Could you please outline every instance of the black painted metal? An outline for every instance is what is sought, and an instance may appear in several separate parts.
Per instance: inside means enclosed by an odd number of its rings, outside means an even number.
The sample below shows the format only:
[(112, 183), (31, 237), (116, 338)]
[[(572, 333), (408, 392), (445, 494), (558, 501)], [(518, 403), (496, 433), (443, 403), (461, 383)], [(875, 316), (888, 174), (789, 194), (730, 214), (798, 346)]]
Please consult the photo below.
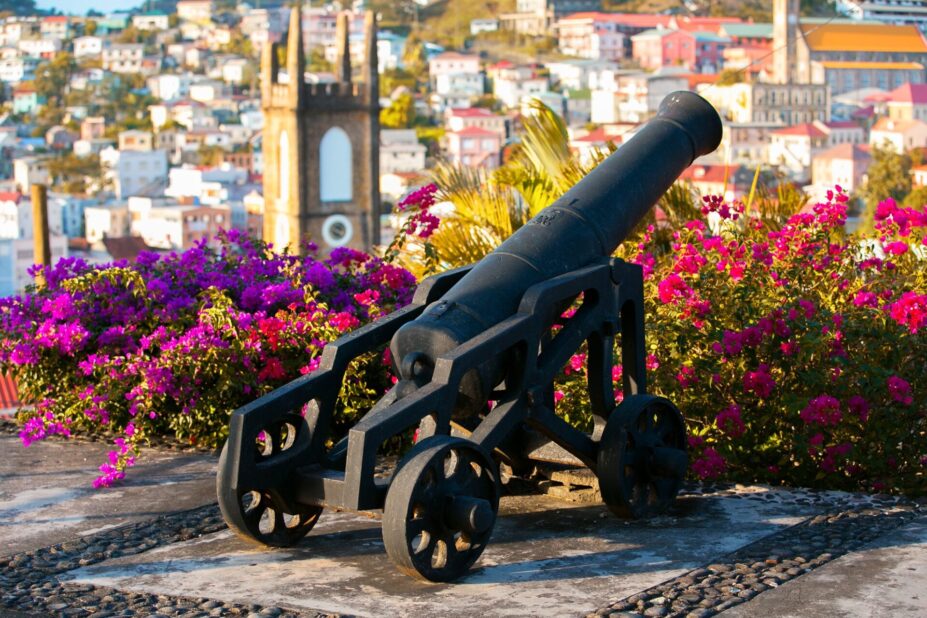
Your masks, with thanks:
[(469, 440), (446, 436), (433, 436), (419, 442), (400, 463), (386, 497), (382, 530), (385, 549), (398, 568), (411, 576), (437, 582), (450, 581), (465, 573), (482, 553), (492, 533), (499, 502), (499, 482), (495, 464), (479, 445)]
[(672, 504), (683, 482), (688, 462), (686, 452), (686, 434), (684, 420), (678, 409), (665, 398), (648, 395), (634, 395), (624, 400), (610, 416), (600, 442), (596, 469), (603, 500), (615, 514), (621, 517), (644, 518), (663, 512)]
[[(450, 581), (466, 571), (485, 546), (485, 542), (427, 566), (409, 556), (408, 510), (423, 503), (431, 518), (457, 534), (488, 535), (497, 505), (484, 496), (483, 480), (442, 486), (450, 493), (441, 504), (420, 500), (417, 484), (438, 453), (462, 452), (493, 480), (499, 475), (487, 453), (496, 452), (512, 462), (529, 460), (538, 451), (537, 436), (543, 436), (598, 473), (611, 509), (633, 516), (648, 515), (671, 502), (679, 486), (660, 480), (681, 478), (686, 465), (682, 415), (669, 435), (654, 439), (651, 430), (630, 433), (633, 422), (647, 417), (634, 406), (664, 410), (656, 416), (669, 418), (679, 413), (664, 399), (658, 405), (646, 397), (643, 283), (641, 267), (608, 257), (694, 157), (714, 150), (721, 138), (720, 120), (712, 107), (697, 95), (681, 91), (666, 98), (657, 117), (572, 189), (475, 266), (438, 275), (421, 283), (411, 305), (333, 342), (325, 348), (319, 369), (235, 411), (216, 483), (224, 516), (236, 531), (264, 544), (287, 544), (253, 526), (253, 504), (242, 505), (243, 496), (262, 496), (258, 506), (298, 516), (283, 538), (292, 543), (307, 532), (324, 506), (361, 510), (384, 509), (384, 533), (390, 555), (406, 572), (435, 581)], [(347, 366), (354, 358), (389, 344), (401, 381), (367, 412), (338, 444), (328, 447), (331, 423)], [(572, 427), (555, 414), (552, 380), (584, 342), (588, 347), (587, 374), (594, 428), (589, 434)], [(421, 424), (423, 439), (393, 478), (374, 478), (377, 450), (387, 440)], [(624, 401), (616, 421), (612, 380), (613, 345), (621, 336)], [(638, 508), (640, 490), (626, 489), (630, 474), (658, 485), (659, 500), (646, 500), (647, 508)], [(630, 467), (613, 466), (631, 451), (635, 454)], [(448, 438), (452, 426), (469, 439)], [(577, 309), (569, 319), (560, 316), (572, 303)]]

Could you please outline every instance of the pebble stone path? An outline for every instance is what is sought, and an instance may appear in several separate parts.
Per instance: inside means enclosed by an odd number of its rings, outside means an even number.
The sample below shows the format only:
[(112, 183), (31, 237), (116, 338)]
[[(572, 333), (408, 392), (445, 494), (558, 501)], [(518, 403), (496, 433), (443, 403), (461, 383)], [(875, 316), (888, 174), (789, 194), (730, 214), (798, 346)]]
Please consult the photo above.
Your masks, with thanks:
[[(927, 512), (927, 507), (896, 498), (822, 492), (791, 490), (789, 499), (825, 508), (824, 513), (742, 548), (713, 563), (596, 610), (587, 616), (685, 616), (689, 618), (712, 616), (824, 564)], [(40, 615), (102, 618), (122, 616), (186, 617), (233, 616), (292, 618), (329, 615), (288, 608), (224, 603), (215, 599), (179, 597), (122, 591), (105, 587), (60, 582), (58, 576), (70, 570), (120, 556), (135, 554), (223, 530), (225, 526), (216, 504), (106, 531), (49, 547), (0, 558), (0, 607)], [(736, 486), (690, 484), (681, 495), (708, 495), (721, 492), (746, 500), (776, 500), (774, 493), (739, 492)]]
[[(927, 507), (888, 497), (853, 496), (849, 504), (834, 504), (831, 512), (813, 517), (778, 533), (769, 536), (727, 555), (723, 560), (690, 571), (678, 577), (613, 603), (589, 614), (587, 618), (606, 616), (611, 618), (668, 617), (705, 618), (750, 600), (759, 594), (811, 571), (926, 513)], [(746, 495), (744, 499), (759, 499)]]

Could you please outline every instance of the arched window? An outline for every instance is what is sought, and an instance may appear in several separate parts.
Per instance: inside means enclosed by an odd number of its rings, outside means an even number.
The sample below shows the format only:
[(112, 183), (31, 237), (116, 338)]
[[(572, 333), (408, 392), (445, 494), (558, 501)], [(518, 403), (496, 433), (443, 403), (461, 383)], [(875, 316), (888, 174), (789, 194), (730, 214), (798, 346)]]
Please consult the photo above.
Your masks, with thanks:
[(333, 127), (326, 132), (321, 141), (319, 149), (320, 161), (319, 167), (320, 181), (320, 198), (322, 202), (339, 201), (349, 201), (353, 199), (353, 191), (352, 148), (350, 139), (345, 131), (338, 127)]
[(290, 167), (289, 144), (287, 131), (283, 130), (280, 135), (279, 148), (279, 158), (278, 162), (279, 168), (279, 197), (282, 202), (289, 201), (290, 183)]

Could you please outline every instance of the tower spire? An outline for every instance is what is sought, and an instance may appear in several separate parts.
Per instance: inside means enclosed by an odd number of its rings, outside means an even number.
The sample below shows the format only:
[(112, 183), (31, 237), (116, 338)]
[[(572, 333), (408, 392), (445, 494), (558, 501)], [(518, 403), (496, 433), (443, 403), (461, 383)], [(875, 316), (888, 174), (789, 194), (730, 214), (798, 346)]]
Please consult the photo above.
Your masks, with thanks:
[(298, 105), (302, 98), (304, 75), (306, 69), (305, 62), (305, 55), (302, 30), (302, 2), (297, 2), (291, 9), (287, 43), (287, 70), (291, 95), (291, 99), (295, 97), (294, 102)]
[(344, 11), (338, 14), (337, 18), (336, 39), (337, 49), (336, 64), (335, 69), (338, 82), (351, 83), (351, 67), (349, 37), (349, 13)]
[(260, 74), (262, 102), (266, 105), (270, 105), (273, 85), (277, 82), (278, 65), (277, 58), (277, 49), (276, 44), (268, 41), (264, 45), (262, 49)]
[(366, 73), (365, 77), (373, 100), (377, 100), (379, 96), (378, 87), (378, 71), (377, 26), (376, 16), (373, 10), (367, 10), (365, 14), (365, 23), (364, 27), (365, 41), (365, 71)]

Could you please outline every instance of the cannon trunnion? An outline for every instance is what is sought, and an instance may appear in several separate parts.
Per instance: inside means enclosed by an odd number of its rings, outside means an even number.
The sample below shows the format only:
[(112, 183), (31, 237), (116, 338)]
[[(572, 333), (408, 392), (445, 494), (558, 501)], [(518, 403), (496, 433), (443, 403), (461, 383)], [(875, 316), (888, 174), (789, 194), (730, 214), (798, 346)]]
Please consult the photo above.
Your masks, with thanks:
[[(596, 472), (604, 502), (619, 516), (645, 517), (664, 511), (675, 499), (688, 466), (684, 418), (670, 401), (646, 393), (642, 268), (609, 257), (692, 160), (717, 148), (721, 137), (720, 119), (711, 105), (693, 93), (677, 92), (666, 97), (657, 116), (571, 190), (529, 222), (478, 264), (431, 277), (420, 284), (410, 305), (326, 345), (318, 369), (235, 411), (219, 464), (217, 491), (222, 514), (232, 530), (251, 541), (279, 547), (295, 544), (310, 531), (326, 507), (359, 510), (383, 509), (383, 538), (387, 553), (402, 571), (429, 581), (451, 581), (465, 574), (489, 542), (498, 509), (500, 486), (497, 458), (517, 460), (527, 457), (527, 432), (542, 434)], [(346, 369), (352, 360), (389, 345), (400, 380), (337, 443), (330, 446), (331, 425)], [(588, 345), (587, 376), (594, 430), (586, 434), (556, 416), (552, 381), (584, 341)], [(390, 439), (418, 426), (419, 439), (390, 476), (377, 475), (377, 450)], [(620, 336), (624, 400), (616, 407), (611, 379), (615, 336)], [(560, 316), (572, 303), (578, 307), (569, 318)]]

